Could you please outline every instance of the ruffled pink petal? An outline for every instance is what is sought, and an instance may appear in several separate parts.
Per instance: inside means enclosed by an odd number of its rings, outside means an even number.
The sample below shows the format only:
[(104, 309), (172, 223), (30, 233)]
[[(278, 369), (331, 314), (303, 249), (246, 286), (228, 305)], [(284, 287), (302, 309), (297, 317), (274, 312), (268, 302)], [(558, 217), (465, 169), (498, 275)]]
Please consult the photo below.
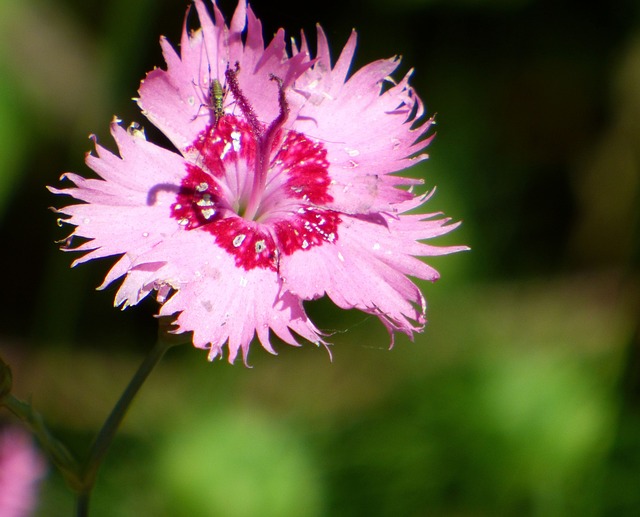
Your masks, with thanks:
[(178, 332), (193, 332), (193, 342), (196, 347), (209, 349), (209, 359), (221, 356), (223, 345), (228, 344), (229, 351), (228, 360), (232, 363), (240, 350), (245, 363), (251, 341), (256, 333), (262, 345), (270, 353), (275, 353), (269, 339), (269, 329), (291, 346), (299, 344), (291, 331), (314, 343), (323, 343), (321, 335), (305, 314), (300, 299), (282, 289), (281, 280), (276, 272), (259, 268), (248, 271), (236, 267), (232, 258), (225, 250), (216, 245), (207, 233), (182, 231), (169, 241), (165, 241), (137, 259), (130, 269), (116, 297), (121, 303), (134, 304), (140, 298), (161, 285), (168, 285), (176, 291), (161, 307), (160, 315), (177, 315)]
[[(389, 174), (409, 167), (427, 157), (419, 154), (431, 141), (425, 135), (432, 123), (431, 119), (416, 124), (417, 119), (423, 114), (423, 104), (408, 85), (408, 75), (399, 83), (383, 90), (383, 85), (390, 82), (389, 76), (399, 65), (398, 59), (380, 60), (365, 66), (344, 82), (355, 47), (356, 38), (353, 32), (333, 70), (326, 49), (324, 32), (318, 29), (319, 55), (313, 67), (295, 82), (295, 90), (308, 98), (298, 114), (296, 129), (324, 143), (331, 166), (333, 209), (354, 214), (390, 210), (390, 205), (412, 198), (412, 194), (397, 187), (416, 185), (419, 181)], [(358, 131), (353, 131), (353, 123), (358, 124)]]
[(97, 156), (87, 155), (87, 164), (104, 179), (86, 180), (74, 174), (67, 174), (63, 176), (75, 183), (75, 187), (64, 189), (49, 188), (53, 193), (69, 195), (86, 202), (61, 208), (58, 213), (68, 216), (63, 222), (75, 226), (72, 236), (90, 240), (71, 249), (87, 253), (75, 261), (73, 265), (94, 259), (113, 255), (126, 254), (130, 261), (172, 235), (179, 229), (178, 223), (170, 217), (170, 205), (175, 201), (176, 187), (186, 172), (183, 157), (155, 145), (138, 136), (133, 136), (115, 122), (110, 127), (117, 144), (120, 156), (115, 155), (96, 143)]
[(449, 219), (429, 220), (423, 216), (395, 218), (379, 215), (371, 218), (343, 217), (339, 239), (333, 244), (294, 254), (282, 260), (281, 269), (285, 288), (304, 299), (317, 298), (327, 294), (338, 307), (349, 309), (354, 308), (379, 316), (390, 331), (400, 331), (410, 336), (421, 329), (425, 322), (424, 315), (426, 307), (421, 293), (415, 284), (408, 279), (407, 275), (435, 282), (440, 277), (435, 269), (415, 257), (419, 256), (440, 255), (465, 250), (466, 246), (436, 247), (420, 243), (415, 239), (427, 239), (449, 231), (457, 225), (446, 225)]
[[(277, 100), (278, 91), (270, 76), (280, 77), (287, 88), (312, 65), (309, 56), (301, 54), (288, 59), (283, 30), (279, 30), (265, 49), (263, 40), (261, 24), (243, 0), (239, 4), (228, 28), (225, 24), (224, 19), (218, 8), (214, 7), (215, 23), (211, 18), (202, 0), (196, 0), (195, 4), (202, 29), (188, 34), (185, 20), (179, 56), (165, 38), (160, 40), (168, 70), (156, 69), (147, 74), (140, 86), (138, 104), (147, 118), (163, 132), (181, 152), (185, 153), (197, 136), (210, 122), (209, 107), (212, 101), (209, 97), (209, 86), (215, 78), (224, 85), (226, 68), (239, 65), (239, 81), (246, 96), (250, 101), (260, 120), (266, 124), (277, 116), (279, 108)], [(230, 95), (225, 100), (225, 111), (235, 113), (234, 102)], [(293, 112), (298, 110), (296, 102), (301, 103), (302, 99), (291, 98)], [(241, 38), (246, 26), (247, 31), (246, 44)]]

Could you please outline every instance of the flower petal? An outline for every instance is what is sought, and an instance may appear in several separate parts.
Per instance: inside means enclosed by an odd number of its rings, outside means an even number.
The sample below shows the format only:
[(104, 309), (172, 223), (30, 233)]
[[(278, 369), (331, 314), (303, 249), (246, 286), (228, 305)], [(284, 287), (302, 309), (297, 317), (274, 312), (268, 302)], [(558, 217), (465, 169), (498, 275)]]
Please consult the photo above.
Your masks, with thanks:
[(138, 257), (122, 285), (118, 297), (129, 303), (135, 303), (138, 292), (146, 293), (161, 285), (168, 285), (176, 290), (161, 307), (160, 315), (177, 315), (176, 322), (179, 332), (193, 332), (193, 342), (196, 347), (209, 349), (209, 359), (221, 356), (223, 346), (228, 343), (229, 351), (228, 362), (233, 362), (240, 350), (246, 363), (250, 343), (256, 332), (263, 347), (271, 353), (275, 353), (269, 340), (269, 328), (284, 341), (292, 345), (298, 344), (291, 330), (308, 340), (319, 344), (323, 342), (319, 332), (304, 313), (300, 299), (282, 289), (281, 282), (276, 272), (265, 269), (244, 270), (236, 267), (231, 256), (223, 249), (216, 245), (207, 233), (195, 231), (181, 231), (170, 240), (160, 243), (147, 253)]
[(461, 250), (465, 247), (432, 247), (415, 241), (448, 231), (455, 226), (445, 227), (447, 219), (433, 220), (393, 218), (380, 215), (376, 217), (363, 218), (344, 216), (339, 237), (333, 245), (327, 245), (295, 253), (281, 261), (281, 273), (284, 280), (284, 287), (303, 299), (317, 298), (327, 294), (340, 308), (355, 308), (379, 317), (390, 331), (400, 331), (410, 336), (424, 325), (425, 302), (420, 291), (407, 275), (433, 281), (439, 278), (437, 271), (415, 257), (451, 253)]
[(90, 252), (76, 260), (74, 265), (91, 259), (126, 253), (130, 257), (136, 257), (172, 235), (179, 227), (178, 223), (170, 217), (170, 205), (174, 200), (182, 176), (186, 174), (184, 160), (178, 155), (130, 134), (114, 121), (111, 127), (111, 132), (118, 146), (120, 156), (115, 155), (96, 143), (97, 156), (87, 155), (87, 162), (103, 179), (86, 180), (74, 174), (64, 175), (76, 184), (75, 188), (60, 189), (50, 188), (53, 193), (69, 195), (86, 202), (61, 208), (58, 212), (69, 217), (62, 222), (76, 226), (71, 236), (90, 240), (72, 249)]

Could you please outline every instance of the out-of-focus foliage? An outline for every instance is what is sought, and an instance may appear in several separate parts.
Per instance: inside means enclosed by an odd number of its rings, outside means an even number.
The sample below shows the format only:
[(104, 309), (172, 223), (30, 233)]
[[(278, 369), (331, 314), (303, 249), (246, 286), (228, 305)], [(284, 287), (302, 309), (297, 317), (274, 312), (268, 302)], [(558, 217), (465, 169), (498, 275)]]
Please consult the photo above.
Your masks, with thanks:
[[(430, 206), (465, 222), (441, 242), (471, 244), (470, 253), (433, 259), (443, 279), (423, 288), (430, 303), (428, 329), (412, 344), (400, 338), (391, 352), (382, 326), (359, 314), (337, 312), (325, 300), (308, 305), (315, 322), (333, 334), (333, 363), (323, 349), (280, 347), (275, 358), (254, 347), (251, 370), (206, 361), (205, 354), (188, 347), (172, 350), (142, 390), (100, 474), (92, 516), (186, 515), (277, 516), (498, 515), (640, 515), (640, 363), (638, 321), (638, 205), (640, 178), (640, 6), (633, 0), (616, 0), (591, 9), (578, 0), (398, 1), (299, 3), (255, 0), (251, 5), (263, 21), (267, 37), (283, 25), (293, 36), (300, 27), (313, 37), (315, 21), (322, 24), (336, 53), (354, 25), (361, 34), (356, 65), (402, 53), (401, 74), (415, 66), (413, 83), (438, 122), (430, 160), (412, 172), (439, 188)], [(113, 289), (94, 293), (108, 267), (108, 260), (69, 271), (70, 256), (58, 252), (53, 241), (64, 237), (48, 207), (59, 202), (43, 188), (68, 170), (89, 174), (82, 161), (90, 132), (111, 148), (107, 127), (112, 116), (145, 124), (133, 101), (141, 77), (162, 61), (157, 42), (161, 33), (177, 43), (187, 1), (0, 0), (0, 229), (2, 242), (3, 300), (0, 310), (0, 354), (12, 366), (16, 393), (32, 402), (73, 449), (83, 452), (155, 337), (154, 302), (123, 312), (112, 310)], [(41, 488), (39, 516), (70, 516), (74, 501), (53, 470)], [(162, 144), (163, 137), (145, 123), (148, 137)], [(229, 16), (236, 2), (225, 0), (220, 5)]]

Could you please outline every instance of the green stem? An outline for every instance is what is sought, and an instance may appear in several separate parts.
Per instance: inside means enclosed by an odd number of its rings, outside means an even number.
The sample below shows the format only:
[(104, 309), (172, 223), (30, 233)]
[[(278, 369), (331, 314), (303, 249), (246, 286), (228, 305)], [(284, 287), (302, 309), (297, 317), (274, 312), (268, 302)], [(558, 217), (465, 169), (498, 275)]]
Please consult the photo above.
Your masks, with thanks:
[(24, 422), (25, 422), (41, 444), (43, 449), (49, 456), (54, 465), (59, 469), (67, 482), (72, 488), (77, 489), (81, 486), (82, 482), (79, 477), (79, 464), (66, 447), (57, 439), (50, 432), (45, 425), (42, 416), (29, 405), (9, 393), (3, 401), (3, 405)]
[(81, 517), (88, 516), (89, 508), (89, 504), (90, 492), (83, 492), (78, 494), (76, 505), (76, 516)]
[(159, 362), (167, 350), (175, 344), (161, 337), (146, 357), (133, 377), (102, 427), (91, 447), (90, 452), (81, 474), (82, 485), (79, 490), (77, 501), (76, 512), (77, 517), (86, 517), (88, 513), (90, 495), (96, 480), (98, 471), (109, 447), (135, 396), (153, 369)]

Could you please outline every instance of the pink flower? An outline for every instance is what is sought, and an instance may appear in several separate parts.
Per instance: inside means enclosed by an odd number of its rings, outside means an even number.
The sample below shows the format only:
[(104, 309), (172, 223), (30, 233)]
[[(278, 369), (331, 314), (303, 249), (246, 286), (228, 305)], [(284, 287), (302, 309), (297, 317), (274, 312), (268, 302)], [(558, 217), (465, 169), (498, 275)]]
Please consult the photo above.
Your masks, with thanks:
[(466, 247), (437, 247), (420, 241), (444, 234), (456, 227), (438, 214), (408, 214), (427, 200), (429, 195), (417, 196), (410, 188), (422, 182), (393, 174), (427, 157), (420, 153), (431, 140), (425, 136), (433, 120), (423, 118), (423, 104), (408, 84), (409, 74), (396, 84), (388, 77), (398, 66), (397, 58), (375, 61), (346, 78), (357, 42), (353, 32), (335, 64), (331, 64), (326, 36), (318, 26), (318, 55), (312, 60), (303, 34), (301, 45), (288, 55), (281, 29), (265, 49), (260, 21), (241, 0), (228, 27), (215, 4), (212, 18), (202, 0), (194, 1), (202, 29), (188, 32), (185, 21), (179, 56), (166, 39), (160, 40), (168, 70), (151, 70), (140, 86), (138, 103), (146, 116), (172, 141), (179, 153), (150, 144), (137, 124), (125, 130), (114, 120), (111, 128), (121, 156), (116, 156), (96, 143), (97, 156), (87, 155), (87, 164), (103, 179), (88, 179), (71, 173), (63, 175), (77, 187), (52, 192), (70, 195), (84, 202), (59, 210), (75, 228), (72, 235), (89, 239), (73, 249), (88, 252), (73, 264), (105, 256), (121, 255), (100, 288), (125, 275), (114, 304), (127, 308), (156, 290), (162, 316), (176, 315), (177, 332), (192, 332), (194, 346), (209, 349), (209, 359), (221, 356), (226, 343), (230, 363), (241, 349), (245, 362), (254, 334), (271, 354), (270, 331), (290, 345), (299, 345), (294, 333), (314, 343), (324, 344), (323, 335), (306, 316), (302, 301), (328, 295), (339, 308), (354, 308), (378, 316), (392, 336), (396, 330), (411, 336), (425, 325), (425, 299), (407, 275), (435, 281), (439, 273), (416, 257), (453, 253)]
[(29, 436), (17, 428), (6, 428), (0, 432), (0, 515), (4, 517), (22, 517), (30, 515), (36, 504), (36, 493), (38, 481), (44, 475), (45, 467), (44, 460), (35, 448)]

